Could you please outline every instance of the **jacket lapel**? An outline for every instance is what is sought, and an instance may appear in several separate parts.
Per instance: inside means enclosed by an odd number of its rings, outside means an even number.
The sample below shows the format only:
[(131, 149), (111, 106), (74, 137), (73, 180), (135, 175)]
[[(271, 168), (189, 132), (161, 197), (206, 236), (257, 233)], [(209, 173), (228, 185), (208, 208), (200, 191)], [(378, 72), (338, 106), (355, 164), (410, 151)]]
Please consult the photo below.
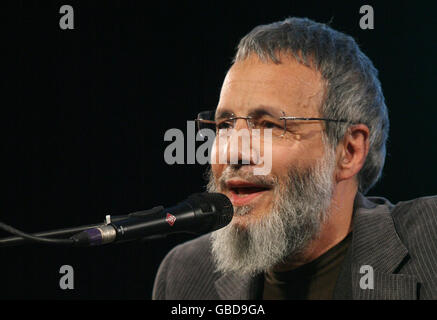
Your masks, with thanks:
[[(408, 259), (408, 251), (401, 241), (395, 229), (394, 223), (390, 213), (391, 204), (384, 198), (374, 198), (374, 203), (358, 192), (355, 202), (355, 209), (353, 219), (353, 233), (352, 244), (350, 248), (338, 280), (334, 297), (341, 299), (417, 299), (417, 280), (414, 276), (395, 273), (400, 264)], [(347, 288), (348, 284), (352, 287)]]
[(361, 265), (354, 263), (352, 265), (352, 291), (353, 299), (360, 300), (413, 300), (417, 299), (417, 281), (415, 277), (404, 274), (393, 274), (376, 270), (373, 271), (373, 278), (374, 280), (373, 289), (361, 289), (360, 283), (365, 273), (360, 273)]

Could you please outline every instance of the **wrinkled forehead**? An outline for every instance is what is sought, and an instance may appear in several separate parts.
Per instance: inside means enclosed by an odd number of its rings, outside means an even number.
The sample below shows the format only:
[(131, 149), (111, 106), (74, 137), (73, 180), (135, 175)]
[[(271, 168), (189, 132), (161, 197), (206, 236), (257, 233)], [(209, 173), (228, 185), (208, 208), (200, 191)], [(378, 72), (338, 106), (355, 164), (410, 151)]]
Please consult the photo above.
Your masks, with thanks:
[(302, 64), (291, 58), (286, 59), (282, 59), (280, 64), (275, 64), (272, 62), (264, 62), (260, 60), (254, 55), (245, 60), (236, 62), (230, 69), (225, 78), (222, 88), (216, 114), (222, 113), (224, 111), (233, 113), (237, 115), (246, 115), (264, 106), (270, 112), (279, 111), (284, 111), (287, 115), (304, 116), (314, 116), (319, 115), (319, 109), (323, 100), (325, 89), (324, 82), (320, 73)]

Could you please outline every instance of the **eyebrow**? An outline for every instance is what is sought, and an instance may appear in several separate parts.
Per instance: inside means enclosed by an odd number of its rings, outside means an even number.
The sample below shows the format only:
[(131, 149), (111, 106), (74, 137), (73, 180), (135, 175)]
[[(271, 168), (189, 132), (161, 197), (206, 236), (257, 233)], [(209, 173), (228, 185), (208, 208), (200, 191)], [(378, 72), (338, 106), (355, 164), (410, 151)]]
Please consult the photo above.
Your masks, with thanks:
[(220, 112), (215, 114), (215, 120), (227, 118), (229, 118), (235, 115), (234, 114), (234, 113), (226, 109), (224, 110), (220, 110)]
[[(279, 114), (275, 114), (274, 110), (279, 110), (279, 112), (282, 111), (282, 108), (278, 108), (270, 106), (264, 105), (258, 105), (258, 106), (251, 110), (250, 111), (247, 115), (247, 116), (254, 117), (260, 117), (266, 115), (268, 115), (274, 117), (278, 115)], [(230, 117), (235, 116), (235, 113), (231, 111), (228, 109), (222, 109), (224, 110), (220, 110), (220, 112), (216, 113), (215, 118), (216, 120)], [(243, 115), (238, 115), (241, 116)]]

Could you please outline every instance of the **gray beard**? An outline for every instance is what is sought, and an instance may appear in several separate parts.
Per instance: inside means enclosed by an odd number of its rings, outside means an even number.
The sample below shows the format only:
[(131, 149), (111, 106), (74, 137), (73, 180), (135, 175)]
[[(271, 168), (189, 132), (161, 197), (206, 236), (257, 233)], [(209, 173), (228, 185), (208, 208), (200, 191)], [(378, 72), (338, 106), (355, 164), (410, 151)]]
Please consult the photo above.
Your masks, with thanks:
[[(289, 263), (299, 259), (312, 240), (316, 239), (324, 222), (328, 219), (333, 191), (333, 175), (335, 168), (335, 151), (326, 149), (325, 157), (309, 168), (302, 169), (290, 168), (286, 179), (270, 176), (249, 176), (252, 181), (263, 182), (274, 186), (274, 201), (271, 211), (258, 220), (252, 221), (244, 228), (232, 223), (227, 226), (212, 233), (212, 254), (218, 272), (237, 272), (241, 275), (254, 275), (268, 270), (277, 265), (285, 262)], [(220, 188), (227, 179), (238, 176), (244, 178), (248, 177), (247, 173), (243, 174), (230, 165), (224, 172), (216, 184), (211, 171), (209, 173), (209, 182), (207, 188), (209, 192), (220, 192)], [(235, 215), (245, 215), (253, 208), (249, 206), (235, 208)]]

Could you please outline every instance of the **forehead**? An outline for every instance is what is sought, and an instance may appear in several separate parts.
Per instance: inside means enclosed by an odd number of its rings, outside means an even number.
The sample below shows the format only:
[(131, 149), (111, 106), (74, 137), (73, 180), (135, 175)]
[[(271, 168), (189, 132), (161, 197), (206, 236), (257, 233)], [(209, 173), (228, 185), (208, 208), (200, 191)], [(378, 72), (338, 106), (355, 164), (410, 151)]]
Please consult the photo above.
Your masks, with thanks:
[(288, 115), (299, 116), (314, 116), (319, 115), (319, 108), (323, 100), (324, 94), (324, 84), (320, 73), (310, 68), (299, 63), (292, 58), (285, 57), (281, 57), (281, 64), (276, 64), (269, 62), (263, 62), (256, 55), (252, 55), (243, 61), (236, 62), (228, 72), (224, 81), (221, 92), (217, 112), (230, 111), (238, 115), (244, 115), (261, 106), (267, 106), (271, 108), (283, 111)]

